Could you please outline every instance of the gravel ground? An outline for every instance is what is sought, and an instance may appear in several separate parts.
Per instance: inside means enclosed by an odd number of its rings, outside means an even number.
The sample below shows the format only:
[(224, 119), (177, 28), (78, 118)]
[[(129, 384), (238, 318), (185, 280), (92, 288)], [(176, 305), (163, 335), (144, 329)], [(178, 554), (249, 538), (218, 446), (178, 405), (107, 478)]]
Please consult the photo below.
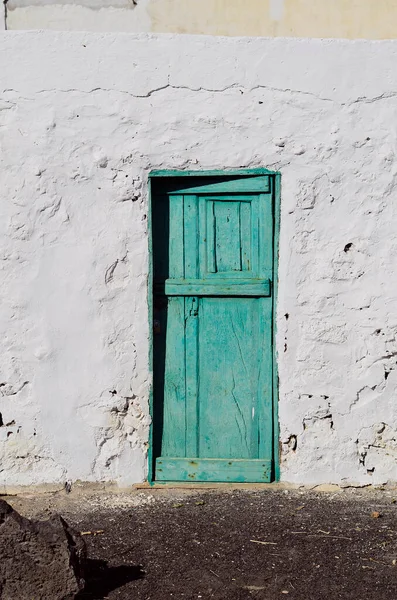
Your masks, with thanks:
[(94, 493), (60, 494), (6, 498), (21, 514), (43, 518), (51, 512), (58, 511), (78, 530), (84, 533), (90, 559), (87, 572), (86, 590), (78, 595), (79, 600), (121, 599), (136, 600), (192, 599), (241, 600), (250, 599), (271, 600), (282, 598), (293, 600), (397, 600), (397, 490), (348, 490), (332, 493), (268, 488), (264, 489), (180, 490), (162, 490), (138, 491), (128, 494)]

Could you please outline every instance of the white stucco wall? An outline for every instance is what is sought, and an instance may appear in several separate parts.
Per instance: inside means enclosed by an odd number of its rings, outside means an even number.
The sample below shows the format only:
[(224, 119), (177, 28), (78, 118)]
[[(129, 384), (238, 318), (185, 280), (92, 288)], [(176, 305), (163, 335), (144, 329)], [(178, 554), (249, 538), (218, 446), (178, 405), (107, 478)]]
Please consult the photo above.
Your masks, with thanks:
[(0, 230), (1, 234), (0, 339), (0, 484), (4, 487), (69, 481), (116, 481), (120, 486), (145, 479), (149, 393), (147, 281), (148, 261), (147, 216), (147, 175), (151, 168), (205, 169), (264, 166), (282, 173), (281, 226), (277, 348), (279, 357), (282, 481), (309, 483), (369, 484), (397, 480), (397, 286), (396, 282), (397, 258), (397, 42), (367, 42), (249, 39), (76, 33), (8, 32), (1, 34), (0, 107)]

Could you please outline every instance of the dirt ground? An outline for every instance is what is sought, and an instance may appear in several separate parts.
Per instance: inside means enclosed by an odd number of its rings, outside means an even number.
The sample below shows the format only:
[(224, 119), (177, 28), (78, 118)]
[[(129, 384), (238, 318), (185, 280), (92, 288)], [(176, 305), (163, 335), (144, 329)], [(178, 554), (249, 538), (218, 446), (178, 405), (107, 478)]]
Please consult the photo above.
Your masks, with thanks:
[(90, 558), (85, 591), (79, 594), (78, 600), (122, 599), (135, 600), (196, 599), (237, 600), (273, 600), (286, 597), (290, 600), (397, 600), (397, 490), (348, 490), (331, 493), (319, 493), (301, 490), (269, 489), (173, 490), (152, 490), (127, 493), (63, 493), (4, 498), (22, 514), (44, 518), (52, 511), (59, 511), (71, 525), (84, 534)]

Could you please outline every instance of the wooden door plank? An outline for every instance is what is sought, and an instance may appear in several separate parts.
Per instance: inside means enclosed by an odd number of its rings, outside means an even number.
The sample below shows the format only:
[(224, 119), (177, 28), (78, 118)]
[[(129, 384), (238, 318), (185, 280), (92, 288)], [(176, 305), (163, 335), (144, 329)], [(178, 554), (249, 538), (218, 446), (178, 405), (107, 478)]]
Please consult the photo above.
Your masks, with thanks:
[(184, 270), (186, 278), (193, 279), (198, 277), (198, 208), (197, 197), (194, 195), (188, 195), (184, 197), (184, 212), (183, 217), (184, 239)]
[(168, 296), (238, 296), (242, 297), (249, 296), (258, 297), (265, 296), (269, 296), (271, 292), (271, 287), (269, 279), (260, 280), (256, 279), (227, 279), (223, 278), (217, 281), (212, 280), (188, 279), (169, 279), (165, 281), (164, 288), (164, 293)]
[[(185, 327), (184, 298), (169, 297), (164, 322), (160, 325), (166, 329), (164, 368), (164, 386), (162, 416), (158, 421), (162, 422), (161, 453), (167, 455), (186, 456), (186, 401), (185, 378)], [(169, 276), (175, 278), (184, 277), (184, 259), (183, 196), (173, 196), (169, 201), (169, 222), (168, 226), (169, 232)]]
[(168, 299), (168, 304), (166, 330), (164, 391), (163, 410), (163, 426), (161, 448), (161, 455), (186, 456), (186, 402), (185, 379), (185, 346), (184, 341), (185, 337), (184, 298), (173, 297)]
[(199, 240), (198, 241), (199, 245), (198, 258), (199, 256), (198, 273), (198, 278), (207, 278), (210, 272), (214, 272), (215, 267), (208, 255), (208, 238), (213, 239), (213, 232), (208, 232), (207, 222), (208, 212), (211, 208), (206, 201), (204, 201), (202, 197), (198, 197)]
[(273, 214), (271, 196), (267, 194), (260, 194), (258, 197), (259, 219), (258, 230), (259, 234), (258, 238), (259, 252), (259, 271), (258, 275), (261, 277), (269, 276), (273, 269), (273, 244), (271, 243), (273, 239)]
[(272, 364), (273, 356), (272, 352), (273, 334), (272, 324), (273, 304), (271, 298), (262, 298), (257, 300), (260, 306), (258, 328), (259, 334), (257, 348), (258, 355), (257, 362), (259, 366), (258, 375), (258, 404), (257, 402), (258, 417), (259, 439), (258, 456), (272, 456), (273, 448), (273, 421), (272, 417), (273, 393), (273, 377)]
[(207, 458), (256, 458), (257, 451), (252, 455), (251, 445), (252, 429), (252, 406), (257, 393), (257, 382), (252, 381), (251, 373), (257, 362), (257, 351), (252, 334), (253, 327), (257, 327), (258, 315), (258, 300), (251, 298), (241, 298), (237, 301), (233, 298), (203, 298), (200, 303), (199, 349), (200, 397), (200, 456)]
[[(197, 350), (198, 338), (198, 298), (194, 296), (194, 289), (190, 296), (185, 298), (185, 354), (186, 376), (186, 456), (195, 456), (198, 452), (198, 411), (199, 401), (197, 385), (198, 379), (198, 354)], [(193, 195), (184, 196), (184, 247), (185, 277), (195, 281), (198, 276), (198, 206), (197, 197)]]
[(213, 202), (214, 208), (215, 252), (215, 268), (216, 272), (241, 272), (241, 257), (239, 227), (240, 223), (240, 204), (238, 201), (230, 202), (224, 202), (217, 200)]
[[(273, 451), (273, 421), (272, 417), (273, 405), (273, 322), (273, 306), (272, 299), (263, 299), (257, 300), (261, 306), (258, 330), (260, 336), (258, 340), (258, 357), (257, 362), (259, 366), (258, 379), (258, 400), (259, 456), (271, 456)], [(258, 198), (259, 236), (258, 240), (259, 248), (259, 276), (265, 277), (273, 273), (273, 208), (270, 195), (260, 194)]]
[(226, 459), (218, 459), (188, 458), (162, 457), (157, 459), (156, 464), (156, 479), (163, 481), (194, 481), (252, 483), (255, 482), (269, 482), (271, 479), (271, 473), (272, 467), (270, 459), (262, 460)]
[(258, 200), (257, 195), (253, 200), (251, 204), (251, 238), (252, 256), (251, 254), (252, 262), (252, 275), (255, 277), (259, 277), (260, 268), (259, 267), (259, 213)]
[(198, 412), (199, 408), (198, 385), (198, 328), (199, 324), (198, 317), (198, 298), (194, 297), (185, 297), (185, 341), (186, 373), (186, 456), (193, 456), (197, 455), (199, 451), (198, 444)]
[(252, 269), (252, 250), (251, 227), (252, 229), (251, 220), (251, 203), (241, 202), (240, 205), (240, 234), (241, 256), (241, 262), (242, 270), (247, 276)]
[[(203, 241), (203, 244), (206, 250), (205, 254), (206, 258), (207, 273), (216, 273), (215, 233), (215, 221), (214, 200), (207, 200), (199, 204), (204, 207), (206, 217), (205, 221), (206, 235)], [(202, 262), (203, 266), (206, 263)]]
[(219, 194), (242, 193), (263, 193), (270, 192), (270, 181), (268, 176), (260, 176), (249, 178), (231, 178), (230, 180), (218, 181), (209, 178), (206, 183), (202, 182), (198, 184), (193, 181), (180, 181), (174, 180), (171, 184), (168, 192), (170, 195), (177, 194)]

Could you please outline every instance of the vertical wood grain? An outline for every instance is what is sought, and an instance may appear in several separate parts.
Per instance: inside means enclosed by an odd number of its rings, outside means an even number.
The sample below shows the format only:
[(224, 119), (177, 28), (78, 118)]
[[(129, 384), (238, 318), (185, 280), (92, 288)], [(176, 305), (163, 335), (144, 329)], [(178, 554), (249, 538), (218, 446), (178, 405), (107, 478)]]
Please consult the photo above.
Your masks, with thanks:
[(240, 234), (239, 236), (240, 220), (239, 202), (223, 202), (218, 199), (214, 202), (215, 236), (215, 254), (216, 272), (241, 271)]
[[(175, 456), (186, 456), (186, 409), (185, 368), (185, 323), (184, 298), (178, 297), (169, 297), (166, 320), (165, 362), (164, 369), (164, 391), (163, 424), (161, 451), (162, 455)], [(183, 196), (171, 196), (170, 200), (169, 213), (169, 276), (175, 278), (184, 277), (184, 215)]]
[[(186, 450), (187, 456), (197, 457), (199, 452), (198, 445), (198, 433), (199, 425), (198, 412), (199, 408), (198, 383), (198, 333), (199, 319), (198, 315), (199, 301), (198, 297), (185, 297), (185, 354), (186, 376)], [(191, 279), (198, 278), (199, 242), (198, 203), (196, 195), (189, 195), (184, 197), (184, 235), (185, 243), (184, 247), (185, 277)]]

